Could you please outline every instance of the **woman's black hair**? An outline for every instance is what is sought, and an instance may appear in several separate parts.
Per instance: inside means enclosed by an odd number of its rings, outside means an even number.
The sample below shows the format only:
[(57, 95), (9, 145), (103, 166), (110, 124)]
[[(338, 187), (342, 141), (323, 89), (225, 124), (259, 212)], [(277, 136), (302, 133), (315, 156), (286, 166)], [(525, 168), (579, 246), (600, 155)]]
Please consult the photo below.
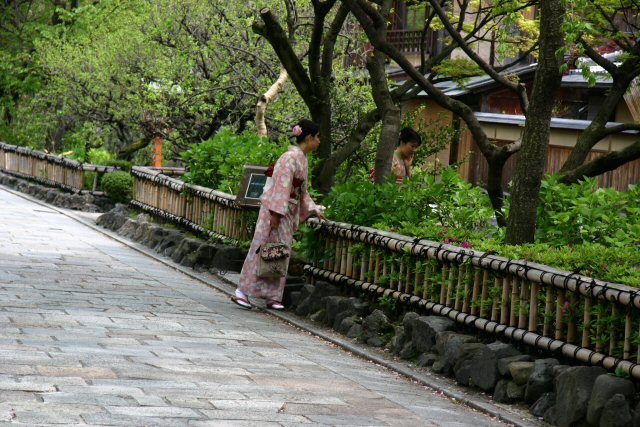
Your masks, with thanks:
[(301, 129), (301, 133), (296, 136), (296, 141), (299, 145), (302, 141), (303, 142), (307, 135), (317, 135), (319, 132), (319, 125), (309, 120), (305, 119), (301, 119), (297, 124)]
[(408, 143), (414, 141), (418, 143), (418, 145), (421, 145), (422, 143), (421, 137), (413, 128), (409, 127), (405, 127), (400, 131), (399, 144), (402, 143)]

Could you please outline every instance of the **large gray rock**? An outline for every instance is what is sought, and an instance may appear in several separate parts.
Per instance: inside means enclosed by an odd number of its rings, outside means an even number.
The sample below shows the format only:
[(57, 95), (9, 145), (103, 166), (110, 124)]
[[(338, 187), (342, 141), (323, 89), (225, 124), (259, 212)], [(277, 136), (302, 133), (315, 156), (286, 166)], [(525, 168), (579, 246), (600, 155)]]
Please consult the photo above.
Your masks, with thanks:
[(547, 411), (555, 405), (555, 401), (556, 397), (554, 392), (547, 392), (542, 395), (530, 408), (530, 412), (537, 417), (543, 417)]
[(498, 402), (503, 403), (510, 403), (518, 401), (522, 399), (524, 392), (524, 387), (515, 383), (513, 380), (502, 379), (497, 382), (494, 390), (493, 399)]
[(181, 262), (184, 265), (188, 265), (194, 267), (196, 270), (203, 271), (207, 270), (212, 263), (213, 258), (216, 254), (216, 248), (214, 245), (203, 243), (194, 251), (189, 253), (185, 256)]
[(140, 242), (142, 242), (148, 234), (151, 226), (152, 226), (152, 224), (148, 222), (143, 222), (137, 221), (136, 227), (132, 237), (131, 237), (133, 241)]
[(326, 314), (326, 319), (327, 325), (333, 325), (336, 318), (340, 311), (339, 305), (340, 301), (348, 299), (347, 297), (341, 296), (328, 296), (323, 298), (324, 306)]
[(175, 249), (182, 241), (185, 233), (183, 231), (175, 230), (168, 230), (166, 235), (160, 244), (156, 246), (155, 250), (165, 256), (170, 257)]
[(167, 234), (166, 230), (162, 227), (156, 225), (150, 227), (146, 236), (140, 243), (154, 250), (156, 247), (163, 239)]
[(173, 252), (171, 256), (173, 261), (189, 267), (193, 267), (192, 259), (187, 256), (198, 250), (199, 247), (202, 246), (203, 242), (194, 239), (188, 238), (184, 238)]
[(379, 346), (384, 343), (381, 337), (386, 334), (392, 331), (393, 328), (383, 311), (376, 309), (368, 316), (363, 320), (362, 327), (362, 340), (368, 344), (376, 346)]
[(240, 272), (248, 251), (238, 247), (217, 244), (213, 246), (213, 255), (209, 267), (221, 272), (233, 271), (234, 272)]
[(554, 379), (556, 395), (556, 404), (554, 408), (557, 417), (554, 423), (561, 427), (569, 427), (579, 422), (582, 423), (586, 421), (588, 405), (595, 382), (597, 377), (606, 373), (605, 369), (598, 367), (592, 367), (579, 366), (575, 367), (569, 367)]
[(339, 295), (340, 291), (338, 287), (326, 281), (317, 281), (313, 287), (312, 293), (306, 297), (301, 297), (301, 301), (296, 310), (296, 314), (304, 316), (310, 313), (315, 313), (324, 308), (322, 300), (325, 297), (335, 295)]
[(514, 362), (532, 362), (532, 357), (528, 355), (518, 355), (516, 356), (506, 357), (498, 360), (498, 371), (501, 376), (510, 376), (511, 374), (509, 370), (509, 365)]
[(472, 361), (476, 354), (487, 350), (485, 344), (479, 343), (466, 343), (461, 346), (460, 355), (454, 366), (453, 371), (456, 380), (463, 385), (469, 385), (470, 383), (472, 372)]
[(499, 378), (498, 369), (498, 360), (502, 358), (518, 355), (518, 352), (512, 345), (500, 342), (495, 342), (488, 345), (483, 349), (475, 354), (472, 360), (471, 367), (471, 380), (474, 385), (485, 391), (491, 391), (495, 386)]
[(515, 383), (521, 386), (526, 385), (531, 374), (533, 370), (533, 362), (518, 361), (520, 362), (512, 362), (509, 366), (509, 371)]
[(456, 333), (452, 331), (445, 331), (438, 336), (436, 348), (439, 348), (438, 353), (443, 356), (439, 359), (442, 364), (439, 366), (440, 372), (446, 375), (450, 375), (454, 367), (460, 358), (462, 353), (462, 348), (464, 344), (477, 342), (474, 336)]
[(602, 410), (602, 413), (599, 425), (601, 427), (626, 427), (631, 425), (633, 418), (627, 399), (623, 394), (615, 394), (606, 402)]
[(627, 399), (631, 399), (635, 391), (634, 385), (630, 380), (609, 375), (602, 375), (596, 378), (588, 405), (587, 418), (588, 423), (595, 426), (600, 423), (601, 413), (607, 401), (617, 394), (621, 394)]
[(403, 347), (405, 343), (405, 334), (403, 326), (394, 326), (394, 334), (393, 336), (387, 345), (387, 349), (394, 354), (399, 354)]
[(451, 319), (440, 316), (423, 316), (416, 319), (412, 322), (412, 340), (413, 345), (419, 353), (429, 352), (435, 345), (437, 336), (442, 332), (454, 330), (455, 326), (455, 322)]
[(553, 391), (553, 380), (554, 378), (553, 367), (559, 365), (558, 360), (549, 358), (550, 359), (538, 359), (534, 361), (533, 370), (527, 381), (525, 392), (525, 402), (531, 404), (535, 402), (545, 393)]
[(122, 204), (118, 204), (115, 208), (99, 216), (96, 221), (96, 224), (105, 228), (115, 231), (122, 227), (129, 217), (129, 212), (127, 206)]
[(349, 317), (343, 319), (337, 329), (338, 332), (344, 335), (348, 335), (348, 334), (352, 327), (356, 325), (357, 324), (353, 318)]
[(138, 224), (139, 223), (135, 220), (130, 218), (127, 218), (127, 219), (124, 223), (117, 231), (117, 233), (121, 236), (128, 238), (132, 238), (136, 231)]

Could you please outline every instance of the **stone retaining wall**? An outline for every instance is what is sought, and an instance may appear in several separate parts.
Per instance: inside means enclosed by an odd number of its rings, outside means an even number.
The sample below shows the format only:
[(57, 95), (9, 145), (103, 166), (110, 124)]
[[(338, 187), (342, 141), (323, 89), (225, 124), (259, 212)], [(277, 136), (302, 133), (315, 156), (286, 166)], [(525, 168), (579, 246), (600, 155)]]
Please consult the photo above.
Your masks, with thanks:
[(87, 212), (106, 212), (114, 207), (114, 203), (105, 196), (97, 196), (87, 193), (81, 194), (77, 194), (46, 186), (10, 175), (5, 173), (0, 172), (0, 184), (20, 192), (30, 195), (47, 203), (58, 207)]

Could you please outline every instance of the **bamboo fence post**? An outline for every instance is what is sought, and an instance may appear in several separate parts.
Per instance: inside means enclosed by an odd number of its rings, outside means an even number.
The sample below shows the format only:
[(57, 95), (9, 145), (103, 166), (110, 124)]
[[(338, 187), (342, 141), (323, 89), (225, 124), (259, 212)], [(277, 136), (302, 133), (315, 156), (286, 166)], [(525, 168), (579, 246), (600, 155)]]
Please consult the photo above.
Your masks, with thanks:
[(627, 309), (625, 317), (624, 345), (623, 350), (623, 359), (629, 360), (631, 356), (631, 345), (632, 323), (632, 317), (631, 310)]
[(364, 250), (361, 255), (360, 274), (359, 280), (361, 281), (365, 281), (368, 261), (366, 257), (366, 253)]
[(567, 310), (570, 312), (568, 325), (567, 328), (567, 337), (566, 341), (572, 344), (576, 342), (577, 329), (575, 319), (573, 313), (574, 308), (577, 306), (576, 301), (576, 297), (575, 293), (571, 293), (569, 298), (570, 304)]
[(421, 278), (421, 274), (418, 269), (419, 268), (414, 268), (414, 279), (413, 288), (412, 292), (406, 292), (417, 296), (417, 292), (422, 276)]
[(323, 236), (324, 238), (324, 246), (325, 246), (323, 254), (323, 269), (328, 270), (329, 268), (329, 262), (330, 257), (327, 255), (331, 253), (330, 250), (330, 238), (327, 236)]
[[(637, 346), (636, 359), (636, 363), (640, 363), (640, 345)], [(638, 336), (640, 336), (640, 323), (639, 321), (638, 330)]]
[(516, 326), (519, 318), (518, 313), (520, 305), (519, 291), (520, 291), (519, 283), (519, 279), (516, 275), (511, 281), (511, 292), (509, 308), (509, 326)]
[[(395, 261), (390, 259), (389, 263), (390, 265), (389, 270), (389, 274), (388, 276), (389, 278), (387, 287), (394, 290), (394, 286), (396, 282), (395, 277), (394, 279), (395, 273)], [(385, 265), (386, 267), (386, 262)]]
[(366, 271), (370, 272), (374, 271), (376, 259), (376, 253), (375, 249), (373, 245), (370, 246), (370, 247), (368, 263), (368, 270)]
[(529, 293), (528, 292), (528, 288), (529, 282), (523, 279), (519, 284), (520, 286), (519, 298), (518, 311), (518, 318), (517, 327), (521, 329), (525, 329), (527, 325), (527, 306)]
[(476, 315), (478, 311), (477, 302), (481, 287), (481, 271), (478, 267), (474, 267), (474, 281), (472, 294), (471, 301), (471, 307), (470, 311), (471, 315)]
[[(500, 295), (503, 293), (497, 294), (499, 293), (494, 291), (494, 295), (492, 298), (491, 319), (493, 321), (498, 321), (498, 298), (500, 298), (496, 295)], [(494, 289), (500, 290), (500, 279), (497, 275), (494, 279)]]
[[(422, 298), (426, 300), (430, 300), (429, 295), (430, 282), (429, 277), (430, 271), (428, 263), (425, 263), (424, 279), (423, 284), (423, 293)], [(639, 350), (639, 360), (640, 358), (640, 348)]]
[(602, 322), (602, 310), (604, 309), (601, 302), (599, 300), (597, 303), (598, 309), (596, 317), (596, 352), (601, 352), (603, 347), (602, 336), (603, 327)]
[[(609, 355), (613, 354), (615, 347), (616, 343), (615, 334), (615, 325), (613, 321), (611, 321), (609, 327), (609, 335), (610, 339), (609, 344)], [(618, 311), (617, 306), (615, 303), (611, 305), (611, 316), (613, 320), (616, 316)]]
[(328, 241), (329, 248), (328, 265), (328, 270), (334, 271), (335, 259), (337, 251), (337, 246), (336, 239), (332, 236), (331, 236), (327, 239)]
[(341, 250), (341, 257), (340, 270), (339, 270), (341, 274), (346, 274), (347, 270), (347, 262), (348, 240), (344, 239), (342, 239)]
[(386, 252), (384, 252), (382, 258), (382, 277), (386, 279), (387, 279), (387, 286), (385, 287), (388, 287), (389, 282), (388, 261), (386, 255), (387, 255)]
[(581, 345), (582, 347), (589, 348), (590, 346), (590, 332), (591, 314), (592, 298), (586, 297), (584, 301), (583, 322), (583, 327)]
[(530, 308), (529, 311), (529, 318), (528, 331), (537, 331), (538, 319), (538, 314), (539, 292), (539, 285), (536, 281), (531, 284), (529, 303)]
[(455, 271), (456, 269), (454, 265), (450, 265), (448, 273), (446, 296), (446, 301), (445, 305), (451, 308), (451, 302), (454, 295), (456, 282), (455, 279)]
[(445, 305), (446, 305), (447, 289), (447, 283), (448, 271), (449, 267), (448, 264), (443, 264), (442, 268), (441, 277), (440, 299), (440, 304)]
[(511, 310), (509, 309), (511, 304), (510, 297), (510, 276), (506, 275), (505, 276), (502, 281), (502, 291), (500, 309), (500, 324), (507, 324), (510, 320)]
[(335, 262), (332, 271), (339, 273), (341, 271), (342, 255), (342, 239), (340, 238), (336, 238), (335, 249), (336, 247), (335, 254)]
[(486, 302), (488, 298), (488, 290), (489, 274), (489, 270), (484, 270), (483, 274), (482, 285), (482, 289), (480, 305), (480, 317), (486, 317), (486, 306), (487, 308)]
[(347, 243), (346, 259), (345, 274), (350, 277), (353, 277), (353, 263), (352, 246), (352, 242), (349, 240)]
[[(458, 266), (458, 278), (457, 285), (455, 290), (455, 294), (454, 307), (456, 310), (460, 310), (462, 306), (464, 297), (466, 295), (465, 280), (465, 266), (466, 265), (462, 264)], [(462, 300), (460, 294), (462, 291)]]
[(559, 291), (556, 306), (555, 329), (555, 339), (561, 340), (563, 336), (563, 310), (565, 309), (564, 305), (565, 299), (565, 295), (563, 291)]
[(553, 305), (553, 290), (551, 286), (547, 286), (546, 289), (545, 310), (544, 319), (543, 332), (543, 336), (547, 337), (551, 335), (551, 325), (552, 327), (551, 321), (553, 314), (552, 315)]
[[(410, 274), (411, 270), (408, 264), (406, 267), (406, 271), (405, 284), (404, 293), (410, 294), (414, 294), (415, 292), (415, 287), (414, 285), (413, 290), (411, 289), (410, 280)], [(414, 268), (414, 275), (416, 274), (415, 267)]]
[(402, 281), (402, 277), (405, 272), (404, 269), (404, 263), (401, 259), (400, 261), (398, 273), (398, 281), (397, 285), (396, 290), (401, 291), (403, 282)]
[[(469, 312), (469, 308), (473, 301), (472, 298), (472, 292), (475, 293), (475, 272), (471, 264), (469, 269), (465, 271), (467, 277), (464, 282), (465, 283), (464, 288), (464, 294), (462, 310), (463, 312), (467, 313)], [(473, 280), (473, 291), (472, 291), (471, 284)]]
[(380, 275), (380, 255), (378, 251), (376, 251), (375, 258), (375, 262), (374, 279), (374, 283), (377, 283)]

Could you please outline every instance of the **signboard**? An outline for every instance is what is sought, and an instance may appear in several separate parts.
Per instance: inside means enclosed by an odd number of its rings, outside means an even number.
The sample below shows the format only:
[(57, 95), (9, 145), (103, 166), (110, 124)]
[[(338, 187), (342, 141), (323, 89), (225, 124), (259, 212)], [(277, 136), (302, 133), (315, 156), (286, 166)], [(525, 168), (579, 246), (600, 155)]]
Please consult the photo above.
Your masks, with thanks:
[(252, 165), (246, 164), (244, 168), (243, 178), (240, 187), (239, 193), (237, 197), (237, 202), (242, 205), (247, 206), (260, 206), (260, 198), (268, 178), (264, 173), (268, 167), (263, 165)]

